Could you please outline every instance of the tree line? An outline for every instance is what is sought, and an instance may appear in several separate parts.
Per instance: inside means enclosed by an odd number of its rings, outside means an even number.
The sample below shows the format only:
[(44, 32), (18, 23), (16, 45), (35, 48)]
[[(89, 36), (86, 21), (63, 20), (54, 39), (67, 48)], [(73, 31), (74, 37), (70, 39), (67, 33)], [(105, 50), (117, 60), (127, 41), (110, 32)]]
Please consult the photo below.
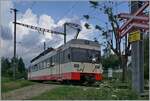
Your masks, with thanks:
[(16, 64), (15, 68), (16, 66), (15, 71), (15, 78), (18, 79), (24, 78), (25, 80), (27, 77), (27, 68), (26, 70), (25, 65), (22, 58), (20, 56), (18, 59), (18, 56), (15, 60), (14, 58), (2, 57), (1, 60), (1, 76), (6, 77), (12, 78), (13, 76), (13, 61), (17, 62), (16, 63)]

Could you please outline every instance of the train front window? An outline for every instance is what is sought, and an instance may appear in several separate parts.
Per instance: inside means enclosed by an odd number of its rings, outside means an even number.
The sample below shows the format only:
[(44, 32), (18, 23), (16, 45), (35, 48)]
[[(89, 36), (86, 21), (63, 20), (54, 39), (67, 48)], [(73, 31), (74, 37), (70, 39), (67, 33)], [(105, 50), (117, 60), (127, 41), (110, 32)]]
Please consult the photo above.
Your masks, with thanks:
[(94, 63), (100, 63), (100, 51), (93, 50), (87, 49), (76, 48), (72, 48), (71, 51), (72, 57), (71, 55), (71, 60), (74, 62), (85, 62), (92, 63), (94, 60)]

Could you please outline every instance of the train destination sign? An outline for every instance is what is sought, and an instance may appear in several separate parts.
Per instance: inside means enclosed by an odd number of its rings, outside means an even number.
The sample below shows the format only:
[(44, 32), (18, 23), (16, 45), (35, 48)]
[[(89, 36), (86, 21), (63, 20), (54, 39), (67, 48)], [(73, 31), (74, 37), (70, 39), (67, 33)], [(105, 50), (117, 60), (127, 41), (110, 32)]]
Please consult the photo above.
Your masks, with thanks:
[(140, 36), (140, 30), (136, 30), (138, 31), (135, 31), (131, 33), (130, 32), (128, 39), (129, 37), (129, 42), (133, 42), (138, 41), (141, 39)]

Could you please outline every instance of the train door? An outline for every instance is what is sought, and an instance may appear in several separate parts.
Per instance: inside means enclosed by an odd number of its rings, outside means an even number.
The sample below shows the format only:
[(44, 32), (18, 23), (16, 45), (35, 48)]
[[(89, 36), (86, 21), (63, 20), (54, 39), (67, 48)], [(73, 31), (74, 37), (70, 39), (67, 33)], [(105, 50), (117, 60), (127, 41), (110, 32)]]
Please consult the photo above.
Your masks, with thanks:
[(53, 65), (52, 57), (49, 58), (49, 63), (50, 73), (50, 77), (52, 77), (52, 63)]
[(58, 76), (59, 79), (58, 80), (62, 79), (61, 78), (60, 70), (61, 66), (61, 52), (58, 53), (59, 57), (58, 55), (59, 59), (58, 57), (58, 68), (59, 78)]
[(61, 80), (61, 69), (62, 57), (62, 52), (59, 50), (57, 54), (57, 65), (58, 63), (57, 68), (57, 76), (58, 80)]

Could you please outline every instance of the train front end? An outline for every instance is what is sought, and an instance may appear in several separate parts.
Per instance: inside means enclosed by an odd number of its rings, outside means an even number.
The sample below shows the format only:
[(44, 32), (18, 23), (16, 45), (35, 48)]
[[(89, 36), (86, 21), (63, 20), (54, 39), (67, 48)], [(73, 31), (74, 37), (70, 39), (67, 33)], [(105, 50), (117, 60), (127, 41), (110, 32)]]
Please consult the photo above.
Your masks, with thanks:
[[(101, 61), (100, 57), (101, 59), (100, 44), (99, 46), (98, 42), (91, 41), (85, 40), (77, 40), (76, 42), (72, 42), (72, 44), (70, 46), (70, 55), (67, 57), (70, 58), (70, 63), (68, 67), (73, 67), (72, 68), (72, 72), (70, 72), (70, 79), (73, 81), (83, 83), (87, 82), (88, 83), (94, 83), (98, 81), (101, 81), (103, 79), (102, 76), (102, 71), (103, 73)], [(67, 70), (67, 66), (65, 67)], [(69, 69), (71, 68), (68, 68)]]

